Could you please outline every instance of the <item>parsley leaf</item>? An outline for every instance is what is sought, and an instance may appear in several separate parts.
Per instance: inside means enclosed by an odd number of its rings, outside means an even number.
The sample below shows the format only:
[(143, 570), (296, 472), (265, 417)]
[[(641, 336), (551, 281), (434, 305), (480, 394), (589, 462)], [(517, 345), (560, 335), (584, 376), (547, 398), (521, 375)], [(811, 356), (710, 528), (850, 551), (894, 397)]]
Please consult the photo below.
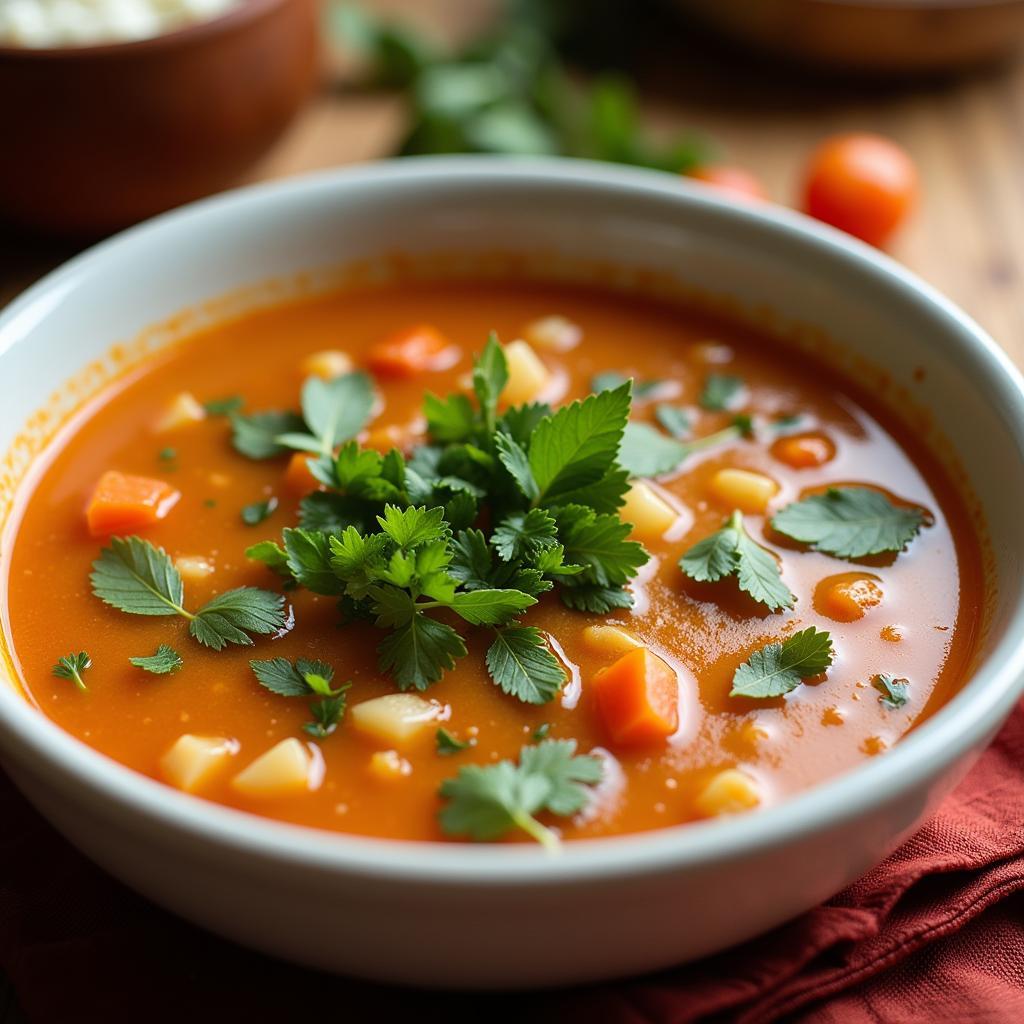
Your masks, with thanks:
[(699, 582), (717, 581), (735, 574), (740, 588), (755, 600), (766, 605), (771, 611), (793, 607), (795, 597), (782, 580), (779, 564), (771, 552), (755, 542), (746, 531), (741, 511), (735, 510), (720, 529), (691, 547), (680, 559), (679, 566), (687, 576)]
[(897, 678), (887, 674), (876, 674), (872, 681), (872, 685), (880, 694), (878, 702), (891, 709), (899, 709), (908, 703), (909, 680), (902, 678)]
[(600, 759), (591, 755), (575, 755), (576, 743), (572, 740), (548, 740), (536, 746), (522, 748), (518, 765), (506, 760), (489, 766), (464, 765), (455, 778), (444, 780), (439, 795), (448, 802), (440, 814), (441, 827), (447, 835), (467, 835), (478, 841), (496, 840), (514, 829), (520, 829), (551, 852), (559, 850), (558, 836), (535, 817), (545, 811), (564, 817), (577, 813), (584, 807), (589, 797), (588, 787), (601, 781), (603, 769)]
[(267, 411), (245, 415), (235, 412), (229, 414), (232, 430), (232, 444), (239, 453), (253, 460), (260, 460), (272, 458), (288, 451), (287, 447), (278, 441), (278, 437), (296, 431), (302, 431), (304, 424), (301, 416), (291, 411)]
[(316, 376), (308, 377), (303, 385), (301, 397), (302, 417), (308, 432), (298, 431), (282, 432), (276, 439), (277, 443), (286, 447), (328, 456), (332, 453), (334, 448), (357, 435), (370, 418), (374, 402), (372, 379), (365, 372), (357, 371), (326, 380)]
[(711, 373), (706, 380), (699, 401), (702, 408), (709, 411), (725, 411), (734, 407), (743, 398), (744, 382), (740, 377)]
[(785, 694), (796, 688), (803, 680), (821, 674), (833, 663), (833, 649), (829, 633), (809, 627), (780, 642), (771, 643), (752, 654), (735, 672), (730, 696), (742, 696), (752, 698), (774, 698)]
[(773, 528), (793, 539), (810, 545), (814, 550), (845, 558), (859, 558), (884, 552), (900, 552), (916, 536), (924, 522), (923, 512), (917, 508), (894, 505), (884, 494), (867, 487), (850, 486), (829, 489), (823, 494), (815, 494), (781, 509), (772, 519)]
[(566, 559), (570, 564), (584, 566), (584, 571), (564, 582), (573, 586), (594, 583), (604, 587), (620, 587), (625, 585), (648, 560), (649, 556), (640, 543), (628, 539), (632, 528), (615, 514), (597, 514), (591, 509), (577, 505), (569, 505), (559, 510), (557, 516), (560, 539), (564, 545)]
[(323, 699), (309, 704), (313, 721), (303, 725), (303, 731), (317, 739), (325, 738), (334, 732), (347, 707), (347, 692), (351, 686), (351, 682), (347, 682), (336, 688), (330, 687), (335, 673), (333, 667), (319, 660), (297, 659), (294, 665), (285, 658), (275, 658), (267, 660), (251, 660), (250, 665), (257, 679), (265, 688), (278, 695), (290, 697), (318, 696)]
[(57, 663), (53, 666), (52, 673), (55, 677), (72, 680), (77, 688), (82, 691), (88, 691), (83, 678), (84, 672), (92, 666), (92, 659), (86, 651), (76, 653), (71, 653), (60, 658)]
[(191, 635), (202, 644), (216, 651), (222, 650), (228, 643), (246, 646), (254, 645), (250, 634), (272, 634), (285, 627), (284, 598), (280, 595), (253, 587), (247, 586), (228, 591), (215, 597), (200, 608), (191, 618), (189, 629)]
[(753, 434), (753, 423), (748, 415), (739, 414), (734, 416), (730, 425), (709, 435), (683, 442), (666, 436), (647, 424), (632, 422), (626, 425), (618, 460), (620, 465), (633, 477), (653, 477), (676, 471), (687, 456), (696, 451), (719, 446)]
[(303, 725), (303, 730), (309, 735), (316, 739), (324, 739), (335, 731), (339, 722), (347, 708), (347, 692), (342, 692), (335, 696), (327, 697), (310, 704), (310, 710), (314, 720)]
[(607, 371), (595, 375), (590, 382), (590, 390), (595, 394), (605, 391), (614, 390), (631, 381), (633, 398), (641, 401), (665, 389), (667, 381), (658, 379), (644, 381), (628, 377), (616, 371)]
[(465, 642), (451, 626), (428, 617), (421, 612), (417, 612), (382, 641), (378, 648), (381, 669), (392, 673), (400, 690), (416, 689), (424, 690), (454, 666), (456, 659), (466, 654)]
[(246, 525), (253, 526), (257, 525), (269, 518), (278, 506), (278, 498), (271, 497), (266, 500), (249, 504), (243, 507), (241, 511), (241, 519)]
[(565, 671), (549, 648), (541, 632), (535, 627), (512, 625), (498, 631), (497, 637), (487, 652), (486, 661), (489, 673), (496, 684), (506, 693), (515, 696), (525, 703), (536, 704), (546, 703), (556, 696), (566, 679)]
[(537, 603), (536, 598), (516, 589), (478, 589), (455, 593), (449, 605), (458, 615), (468, 622), (475, 625), (502, 625), (529, 607)]
[(249, 559), (263, 563), (267, 568), (290, 581), (292, 577), (288, 564), (288, 557), (283, 548), (273, 541), (265, 540), (251, 546), (245, 550), (245, 556)]
[(182, 667), (183, 661), (180, 655), (168, 645), (160, 644), (153, 655), (128, 658), (133, 666), (141, 668), (150, 673), (160, 675), (176, 672)]
[(461, 741), (445, 728), (442, 727), (437, 729), (435, 736), (437, 754), (444, 756), (451, 756), (471, 747), (473, 744), (469, 741)]
[(668, 433), (672, 437), (677, 440), (688, 438), (692, 429), (691, 418), (685, 409), (664, 403), (658, 405), (655, 410), (655, 416), (659, 423)]
[(483, 416), (486, 433), (491, 434), (495, 430), (497, 402), (508, 380), (508, 370), (506, 357), (496, 335), (492, 332), (481, 355), (475, 360), (472, 376), (473, 387)]

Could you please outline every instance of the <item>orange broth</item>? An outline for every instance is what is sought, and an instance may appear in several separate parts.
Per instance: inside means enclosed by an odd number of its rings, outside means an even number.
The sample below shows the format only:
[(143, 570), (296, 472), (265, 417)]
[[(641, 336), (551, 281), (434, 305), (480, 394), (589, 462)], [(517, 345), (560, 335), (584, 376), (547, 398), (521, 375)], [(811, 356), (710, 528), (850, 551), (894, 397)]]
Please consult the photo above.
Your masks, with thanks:
[[(644, 831), (699, 818), (697, 795), (717, 770), (738, 766), (757, 783), (763, 805), (770, 805), (879, 754), (951, 698), (965, 678), (978, 634), (985, 590), (979, 542), (959, 494), (924, 445), (874, 400), (808, 357), (780, 348), (759, 333), (661, 302), (566, 285), (453, 281), (399, 284), (333, 293), (243, 315), (173, 346), (106, 390), (57, 440), (22, 506), (8, 561), (9, 640), (25, 689), (42, 712), (91, 747), (148, 776), (160, 778), (160, 758), (182, 733), (230, 737), (239, 743), (233, 767), (202, 788), (202, 797), (262, 815), (326, 829), (401, 839), (440, 839), (438, 785), (464, 765), (513, 758), (543, 723), (552, 738), (575, 738), (581, 751), (609, 751), (604, 780), (586, 812), (554, 822), (568, 838)], [(309, 701), (280, 697), (260, 687), (247, 664), (252, 657), (320, 658), (337, 668), (336, 682), (351, 678), (350, 705), (395, 690), (375, 666), (379, 631), (366, 624), (340, 626), (335, 599), (292, 590), (294, 628), (278, 638), (257, 637), (254, 647), (211, 652), (190, 639), (183, 620), (124, 615), (90, 595), (89, 569), (104, 542), (87, 533), (83, 508), (106, 469), (165, 479), (182, 493), (179, 504), (143, 535), (173, 556), (203, 555), (216, 569), (206, 580), (185, 582), (189, 607), (233, 586), (277, 587), (275, 576), (243, 555), (248, 546), (296, 523), (297, 499), (282, 483), (287, 457), (253, 462), (232, 450), (228, 420), (214, 417), (167, 434), (154, 433), (153, 422), (178, 392), (189, 391), (201, 402), (231, 394), (244, 395), (247, 409), (298, 408), (302, 357), (317, 350), (343, 348), (358, 365), (370, 345), (409, 324), (430, 323), (461, 349), (457, 365), (410, 379), (377, 381), (384, 407), (372, 427), (414, 422), (426, 389), (442, 396), (465, 387), (465, 375), (492, 328), (504, 340), (517, 338), (528, 321), (556, 312), (582, 327), (583, 343), (568, 353), (542, 352), (563, 401), (588, 395), (592, 376), (603, 371), (671, 381), (671, 403), (694, 408), (708, 372), (735, 374), (747, 385), (743, 410), (769, 419), (803, 413), (836, 452), (824, 465), (795, 468), (772, 455), (772, 439), (744, 439), (694, 455), (661, 484), (680, 514), (665, 539), (645, 544), (653, 557), (634, 584), (635, 608), (597, 617), (569, 610), (550, 594), (522, 618), (549, 634), (572, 677), (558, 699), (531, 707), (501, 693), (485, 672), (486, 631), (463, 626), (470, 653), (425, 694), (448, 708), (444, 728), (476, 745), (452, 757), (437, 755), (432, 728), (401, 754), (412, 771), (386, 779), (370, 769), (370, 757), (384, 746), (352, 729), (348, 720), (318, 745), (325, 773), (320, 788), (285, 798), (245, 798), (229, 785), (232, 775), (281, 739), (304, 736)], [(784, 579), (797, 597), (796, 610), (772, 614), (739, 591), (735, 579), (702, 585), (686, 579), (676, 564), (682, 552), (719, 527), (731, 510), (709, 495), (710, 475), (726, 465), (764, 472), (780, 485), (770, 512), (832, 482), (875, 485), (928, 511), (927, 524), (905, 552), (850, 562), (813, 552), (771, 531), (763, 514), (744, 517), (752, 536), (781, 555)], [(581, 632), (591, 622), (620, 622), (678, 671), (681, 727), (666, 743), (637, 750), (615, 749), (595, 709), (590, 680), (615, 657), (588, 645)], [(728, 696), (734, 669), (757, 648), (811, 624), (831, 632), (837, 658), (826, 674), (779, 699), (759, 701)], [(816, 608), (815, 591), (822, 579), (853, 571), (873, 574), (884, 596), (856, 622), (833, 621)], [(167, 642), (184, 656), (184, 667), (172, 675), (150, 676), (127, 662)], [(88, 693), (50, 674), (55, 660), (72, 649), (89, 651)], [(884, 707), (870, 679), (882, 672), (910, 680), (911, 701), (899, 710)], [(273, 495), (282, 503), (270, 518), (255, 527), (241, 522), (240, 507)], [(699, 412), (695, 433), (705, 435), (729, 422), (727, 412)], [(634, 404), (634, 417), (651, 421), (655, 402)], [(159, 459), (166, 445), (175, 449), (173, 463)]]

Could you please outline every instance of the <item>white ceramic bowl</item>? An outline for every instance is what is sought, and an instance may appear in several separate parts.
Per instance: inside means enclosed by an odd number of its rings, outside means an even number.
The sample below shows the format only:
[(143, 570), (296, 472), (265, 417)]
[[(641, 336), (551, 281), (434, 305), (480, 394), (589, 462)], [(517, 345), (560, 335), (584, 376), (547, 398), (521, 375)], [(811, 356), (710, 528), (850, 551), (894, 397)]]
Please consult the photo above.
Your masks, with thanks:
[(240, 942), (307, 964), (369, 977), (437, 986), (529, 986), (586, 981), (671, 965), (740, 942), (809, 908), (860, 876), (915, 828), (970, 765), (1019, 697), (1024, 671), (1024, 539), (1019, 526), (1024, 499), (1024, 405), (1021, 379), (995, 344), (962, 313), (884, 256), (797, 215), (766, 205), (736, 205), (665, 175), (572, 162), (419, 159), (322, 174), (227, 194), (171, 213), (100, 245), (37, 284), (0, 316), (0, 452), (64, 378), (154, 321), (252, 282), (392, 251), (542, 251), (667, 272), (686, 284), (733, 296), (744, 309), (770, 306), (782, 317), (819, 325), (846, 348), (887, 370), (942, 422), (985, 510), (998, 568), (998, 596), (977, 670), (961, 694), (891, 751), (780, 806), (733, 819), (628, 837), (572, 843), (556, 858), (532, 847), (413, 844), (345, 837), (266, 821), (191, 798), (128, 771), (64, 734), (7, 687), (0, 685), (0, 753), (12, 777), (42, 812), (89, 856), (153, 900)]

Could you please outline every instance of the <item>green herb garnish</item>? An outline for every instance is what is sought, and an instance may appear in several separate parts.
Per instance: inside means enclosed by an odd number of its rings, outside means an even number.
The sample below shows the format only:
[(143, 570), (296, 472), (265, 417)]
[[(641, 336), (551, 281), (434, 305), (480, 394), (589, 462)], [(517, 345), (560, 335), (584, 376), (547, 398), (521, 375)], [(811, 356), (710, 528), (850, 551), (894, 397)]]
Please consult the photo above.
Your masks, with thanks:
[(681, 441), (665, 435), (648, 424), (632, 422), (626, 426), (618, 459), (620, 465), (633, 477), (654, 477), (675, 471), (690, 454), (701, 450), (721, 446), (753, 434), (753, 423), (750, 415), (741, 414), (734, 416), (729, 426), (706, 436), (686, 441)]
[(177, 450), (172, 447), (166, 447), (161, 449), (158, 455), (159, 460), (163, 462), (173, 462), (177, 456)]
[(773, 611), (792, 607), (796, 598), (782, 580), (779, 563), (772, 553), (754, 541), (746, 530), (741, 511), (735, 510), (721, 528), (689, 549), (679, 561), (679, 566), (687, 576), (699, 582), (717, 581), (729, 576), (735, 576), (740, 589)]
[(450, 756), (458, 753), (472, 746), (471, 741), (464, 741), (460, 740), (445, 728), (441, 727), (435, 732), (436, 752), (442, 756)]
[(660, 426), (674, 439), (681, 440), (689, 437), (692, 430), (691, 418), (685, 409), (667, 404), (659, 404), (655, 409), (655, 416)]
[(465, 765), (456, 777), (443, 782), (439, 795), (449, 802), (440, 813), (441, 828), (447, 835), (467, 835), (477, 841), (495, 840), (516, 829), (521, 830), (552, 852), (559, 850), (558, 836), (535, 817), (545, 811), (564, 818), (575, 814), (585, 806), (589, 795), (588, 787), (601, 781), (603, 769), (600, 759), (591, 755), (575, 755), (576, 743), (572, 740), (550, 740), (535, 746), (523, 746), (518, 765), (508, 760), (487, 766)]
[(254, 674), (262, 686), (279, 696), (292, 697), (317, 696), (321, 699), (310, 704), (313, 721), (302, 726), (303, 730), (314, 738), (322, 739), (334, 732), (347, 707), (347, 693), (351, 686), (351, 681), (336, 687), (331, 686), (335, 673), (332, 666), (319, 660), (298, 659), (293, 663), (282, 657), (266, 660), (251, 660), (250, 665)]
[(189, 621), (189, 633), (203, 645), (219, 651), (228, 644), (253, 645), (251, 634), (271, 634), (284, 627), (284, 599), (279, 595), (253, 587), (241, 587), (216, 596), (193, 614), (184, 607), (184, 589), (180, 574), (164, 550), (137, 536), (113, 538), (94, 563), (90, 579), (94, 595), (110, 606), (127, 613), (150, 616), (179, 616)]
[(59, 678), (72, 680), (77, 688), (82, 691), (88, 691), (83, 678), (84, 673), (92, 666), (91, 658), (87, 652), (71, 653), (60, 658), (53, 667), (52, 674)]
[(203, 403), (203, 407), (208, 415), (216, 417), (228, 416), (241, 410), (244, 405), (244, 400), (241, 396), (233, 395), (209, 400)]
[[(648, 556), (616, 513), (629, 482), (615, 460), (629, 411), (630, 383), (554, 411), (543, 405), (521, 405), (498, 416), (498, 398), (508, 378), (505, 354), (493, 336), (477, 359), (473, 373), (474, 401), (462, 395), (424, 400), (430, 440), (407, 460), (396, 449), (383, 456), (351, 442), (309, 464), (327, 491), (302, 503), (302, 528), (284, 530), (280, 546), (266, 541), (247, 553), (310, 591), (340, 597), (346, 616), (373, 620), (386, 634), (378, 648), (380, 670), (391, 673), (400, 689), (426, 689), (467, 652), (461, 633), (434, 613), (448, 609), (469, 625), (495, 631), (485, 660), (492, 679), (503, 691), (531, 704), (553, 699), (566, 675), (540, 631), (515, 621), (544, 592), (557, 588), (567, 606), (597, 611), (631, 606), (627, 585)], [(491, 525), (487, 534), (471, 525), (482, 517)]]
[(141, 668), (150, 673), (160, 675), (172, 673), (180, 669), (184, 663), (181, 657), (173, 648), (165, 644), (160, 644), (154, 654), (149, 656), (132, 657), (128, 659), (132, 665)]
[(752, 654), (735, 672), (730, 696), (766, 699), (782, 696), (794, 689), (804, 680), (822, 674), (833, 662), (833, 649), (829, 633), (809, 627), (780, 642), (771, 643)]
[(591, 379), (590, 388), (593, 393), (616, 389), (628, 381), (632, 380), (632, 393), (634, 400), (643, 400), (665, 389), (668, 382), (657, 379), (646, 381), (628, 377), (616, 371), (607, 371), (596, 375)]
[(879, 691), (879, 703), (891, 709), (899, 709), (908, 703), (909, 681), (904, 678), (897, 678), (887, 674), (876, 674), (872, 681), (872, 686)]
[(740, 377), (713, 373), (708, 376), (699, 399), (699, 403), (703, 409), (710, 411), (725, 411), (731, 408), (742, 396), (744, 383)]
[(787, 506), (773, 516), (772, 525), (775, 530), (793, 539), (810, 545), (814, 550), (844, 558), (859, 558), (886, 552), (900, 552), (916, 536), (925, 521), (921, 509), (895, 505), (883, 493), (867, 487), (850, 486), (830, 489)]
[(547, 738), (551, 729), (550, 723), (545, 722), (536, 728), (531, 735), (534, 742), (539, 742)]
[(272, 496), (266, 500), (249, 504), (243, 507), (241, 511), (241, 519), (246, 525), (253, 526), (260, 524), (272, 515), (278, 505), (278, 499)]

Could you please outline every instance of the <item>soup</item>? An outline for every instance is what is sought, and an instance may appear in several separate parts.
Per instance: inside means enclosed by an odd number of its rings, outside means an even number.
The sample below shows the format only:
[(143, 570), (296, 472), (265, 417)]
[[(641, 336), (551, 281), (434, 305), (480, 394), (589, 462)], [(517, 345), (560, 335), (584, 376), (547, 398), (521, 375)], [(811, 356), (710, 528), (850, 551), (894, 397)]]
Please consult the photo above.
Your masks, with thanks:
[(875, 400), (821, 365), (750, 330), (663, 302), (563, 284), (439, 281), (397, 283), (324, 295), (249, 313), (173, 345), (110, 387), (62, 432), (21, 504), (6, 567), (9, 643), (28, 697), (67, 732), (132, 769), (209, 800), (273, 818), (337, 831), (409, 840), (536, 840), (544, 842), (636, 832), (769, 806), (883, 752), (952, 697), (971, 662), (985, 594), (978, 537), (957, 491), (921, 441)]

